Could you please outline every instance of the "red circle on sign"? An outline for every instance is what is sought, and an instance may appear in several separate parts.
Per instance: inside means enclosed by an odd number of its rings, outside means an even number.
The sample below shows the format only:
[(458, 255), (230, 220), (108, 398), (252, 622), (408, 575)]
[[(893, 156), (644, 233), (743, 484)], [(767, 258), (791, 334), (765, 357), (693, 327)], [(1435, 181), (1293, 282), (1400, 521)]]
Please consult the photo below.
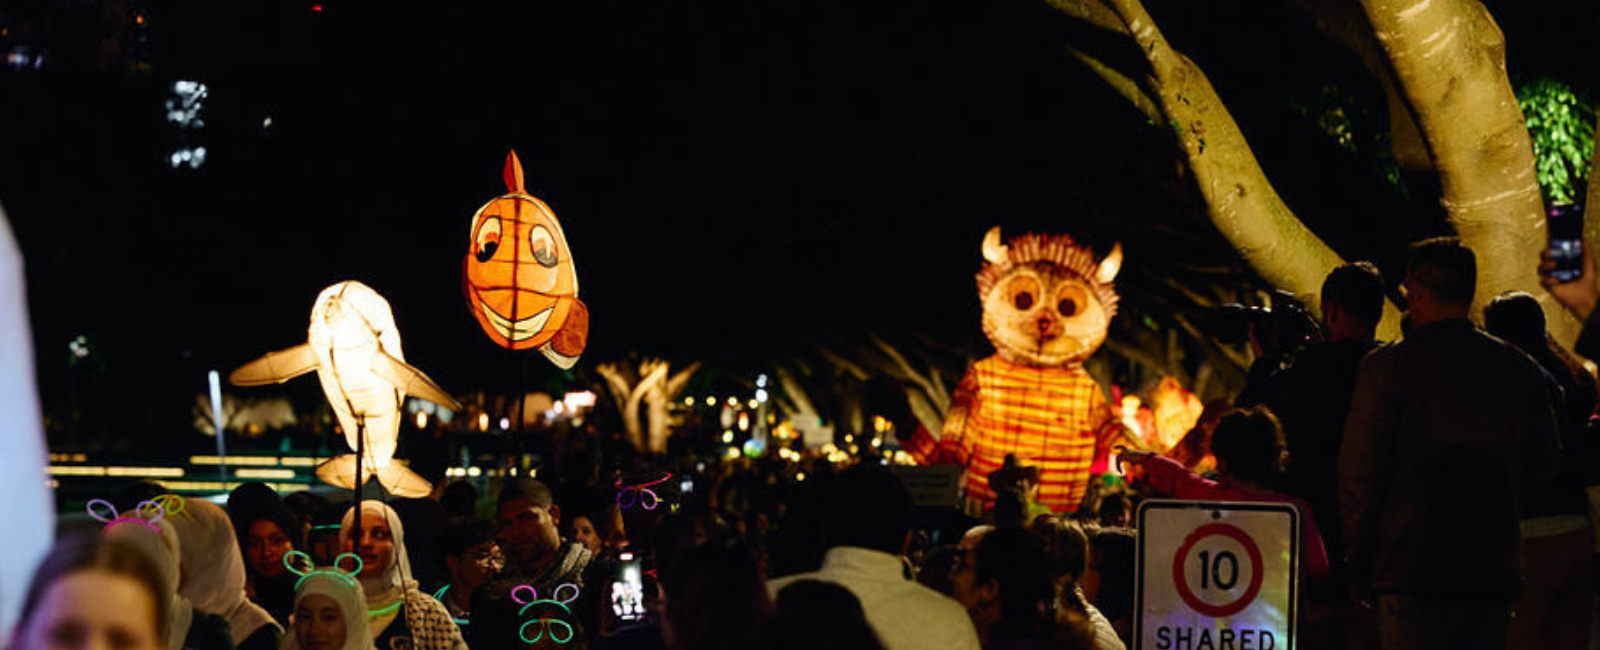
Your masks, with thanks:
[[(1258, 594), (1263, 582), (1262, 566), (1263, 562), (1259, 548), (1245, 532), (1233, 525), (1221, 523), (1212, 523), (1197, 528), (1189, 534), (1175, 555), (1173, 565), (1173, 577), (1178, 593), (1185, 603), (1198, 613), (1215, 618), (1231, 616), (1245, 609)], [(1250, 582), (1243, 594), (1232, 602), (1216, 605), (1204, 602), (1193, 593), (1185, 579), (1184, 560), (1190, 550), (1201, 540), (1212, 536), (1223, 536), (1235, 540), (1246, 552), (1251, 563), (1251, 577)]]

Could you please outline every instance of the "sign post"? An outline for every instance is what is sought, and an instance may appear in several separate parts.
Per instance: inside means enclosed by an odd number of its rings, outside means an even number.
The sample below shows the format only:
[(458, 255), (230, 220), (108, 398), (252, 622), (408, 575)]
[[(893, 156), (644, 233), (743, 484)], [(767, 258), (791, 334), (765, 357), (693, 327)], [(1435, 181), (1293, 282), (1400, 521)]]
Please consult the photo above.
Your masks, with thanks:
[(1295, 628), (1298, 602), (1301, 525), (1299, 512), (1292, 504), (1153, 500), (1142, 503), (1138, 512), (1137, 600), (1134, 649), (1139, 650), (1294, 650)]

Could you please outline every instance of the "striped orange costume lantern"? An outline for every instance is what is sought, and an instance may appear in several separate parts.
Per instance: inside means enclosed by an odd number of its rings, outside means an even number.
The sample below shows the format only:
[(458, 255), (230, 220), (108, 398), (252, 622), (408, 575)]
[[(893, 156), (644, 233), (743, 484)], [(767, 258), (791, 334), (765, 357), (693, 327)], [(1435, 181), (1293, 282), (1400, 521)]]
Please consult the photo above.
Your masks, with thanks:
[(1085, 370), (1082, 363), (1103, 344), (1119, 298), (1111, 285), (1122, 264), (1120, 245), (1098, 262), (1089, 248), (1064, 235), (1026, 234), (1002, 245), (998, 226), (989, 231), (983, 243), (984, 266), (977, 276), (978, 293), (983, 307), (983, 330), (998, 352), (972, 365), (956, 388), (938, 440), (920, 429), (902, 444), (918, 462), (956, 464), (965, 468), (963, 486), (969, 499), (991, 504), (995, 496), (985, 477), (1001, 467), (1007, 454), (1015, 454), (1022, 464), (1040, 468), (1038, 502), (1058, 512), (1075, 510), (1085, 494), (1092, 466), (1106, 455), (1114, 440), (1127, 440), (1099, 385)]

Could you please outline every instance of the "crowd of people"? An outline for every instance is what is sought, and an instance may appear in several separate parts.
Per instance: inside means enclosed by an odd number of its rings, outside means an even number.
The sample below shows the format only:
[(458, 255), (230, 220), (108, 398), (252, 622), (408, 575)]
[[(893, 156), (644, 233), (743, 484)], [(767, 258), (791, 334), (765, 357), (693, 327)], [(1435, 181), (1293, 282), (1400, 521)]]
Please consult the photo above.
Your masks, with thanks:
[[(1587, 648), (1594, 618), (1596, 549), (1587, 486), (1600, 485), (1593, 420), (1600, 398), (1593, 375), (1549, 337), (1538, 300), (1523, 292), (1497, 296), (1478, 325), (1468, 319), (1477, 274), (1472, 252), (1453, 239), (1414, 244), (1403, 284), (1404, 337), (1387, 345), (1376, 338), (1387, 298), (1384, 280), (1370, 263), (1347, 264), (1330, 273), (1320, 296), (1322, 338), (1291, 344), (1253, 331), (1259, 362), (1237, 404), (1209, 409), (1192, 433), (1166, 454), (1124, 448), (1117, 458), (1127, 478), (1098, 481), (1075, 513), (1054, 513), (1033, 503), (1039, 472), (1011, 459), (988, 479), (998, 496), (984, 519), (918, 507), (898, 474), (874, 459), (838, 468), (819, 458), (800, 468), (782, 460), (627, 459), (586, 463), (581, 471), (482, 483), (440, 481), (430, 498), (336, 503), (309, 491), (282, 496), (262, 484), (241, 484), (224, 503), (170, 496), (159, 484), (137, 483), (108, 498), (94, 517), (63, 517), (58, 544), (35, 574), (11, 648), (390, 650), (550, 647), (609, 649), (1122, 649), (1134, 645), (1136, 502), (1148, 497), (1289, 503), (1302, 513), (1302, 648)], [(1584, 282), (1550, 288), (1581, 320), (1593, 319), (1592, 265)], [(1600, 349), (1600, 326), (1587, 328), (1579, 353)]]

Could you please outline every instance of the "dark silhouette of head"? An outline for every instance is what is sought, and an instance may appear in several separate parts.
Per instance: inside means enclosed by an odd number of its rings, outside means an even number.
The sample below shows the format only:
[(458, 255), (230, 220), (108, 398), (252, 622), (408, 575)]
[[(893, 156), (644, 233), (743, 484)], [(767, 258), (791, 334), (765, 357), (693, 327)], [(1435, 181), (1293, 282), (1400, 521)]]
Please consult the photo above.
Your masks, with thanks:
[(909, 493), (899, 478), (889, 470), (879, 465), (859, 464), (840, 472), (832, 488), (823, 523), (824, 539), (827, 547), (854, 546), (895, 554), (903, 553), (909, 531), (913, 503)]
[[(1406, 266), (1406, 288), (1414, 294), (1409, 297), (1413, 307), (1418, 307), (1418, 300), (1447, 307), (1469, 307), (1478, 281), (1478, 258), (1456, 237), (1435, 237), (1411, 244), (1411, 261)], [(1425, 291), (1420, 297), (1417, 290)]]
[(1257, 407), (1237, 410), (1223, 417), (1213, 434), (1212, 449), (1219, 462), (1219, 470), (1234, 478), (1258, 482), (1270, 480), (1282, 470), (1285, 441), (1279, 421), (1266, 407)]

